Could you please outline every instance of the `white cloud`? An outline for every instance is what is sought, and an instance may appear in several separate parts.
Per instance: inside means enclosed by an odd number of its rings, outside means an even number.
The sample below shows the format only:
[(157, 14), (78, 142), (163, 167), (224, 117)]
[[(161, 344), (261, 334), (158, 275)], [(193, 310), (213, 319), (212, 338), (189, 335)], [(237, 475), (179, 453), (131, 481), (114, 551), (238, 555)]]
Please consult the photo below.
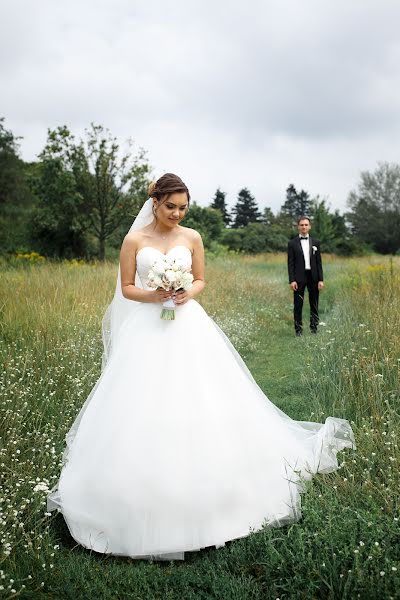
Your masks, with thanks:
[(335, 0), (251, 0), (245, 3), (228, 1), (129, 0), (99, 1), (2, 0), (0, 20), (0, 82), (2, 89), (2, 113), (6, 118), (6, 125), (25, 138), (21, 146), (24, 158), (31, 159), (43, 148), (47, 128), (65, 124), (77, 135), (93, 121), (105, 125), (122, 140), (130, 136), (146, 149), (158, 175), (167, 170), (178, 172), (190, 186), (193, 198), (204, 204), (210, 200), (217, 186), (227, 191), (232, 204), (240, 187), (249, 186), (261, 206), (280, 207), (288, 183), (329, 198), (333, 207), (344, 208), (348, 191), (356, 185), (360, 170), (373, 169), (378, 160), (398, 161), (400, 87), (398, 26), (400, 6), (396, 0)]

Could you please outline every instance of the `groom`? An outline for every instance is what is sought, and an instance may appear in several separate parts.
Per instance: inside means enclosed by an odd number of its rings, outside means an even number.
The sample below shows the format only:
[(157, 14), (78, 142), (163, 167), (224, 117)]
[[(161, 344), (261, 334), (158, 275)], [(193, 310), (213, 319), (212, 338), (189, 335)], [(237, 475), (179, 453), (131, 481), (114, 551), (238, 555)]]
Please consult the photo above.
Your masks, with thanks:
[(299, 235), (289, 241), (288, 246), (288, 265), (289, 283), (294, 293), (294, 323), (296, 336), (300, 337), (303, 331), (302, 320), (302, 313), (305, 289), (307, 287), (308, 291), (310, 308), (310, 327), (311, 333), (316, 334), (319, 321), (318, 308), (319, 291), (323, 289), (324, 285), (323, 280), (323, 273), (319, 241), (310, 237), (309, 233), (311, 226), (311, 220), (306, 216), (301, 216), (297, 222), (297, 226)]

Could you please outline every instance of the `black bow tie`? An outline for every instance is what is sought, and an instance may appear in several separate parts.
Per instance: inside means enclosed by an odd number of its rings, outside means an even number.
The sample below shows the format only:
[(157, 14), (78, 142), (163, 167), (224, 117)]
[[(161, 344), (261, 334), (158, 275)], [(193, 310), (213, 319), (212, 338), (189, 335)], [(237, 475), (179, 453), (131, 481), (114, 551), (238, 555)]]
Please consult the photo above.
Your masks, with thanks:
[(304, 237), (300, 236), (300, 239), (303, 240), (308, 240), (309, 238), (308, 237)]

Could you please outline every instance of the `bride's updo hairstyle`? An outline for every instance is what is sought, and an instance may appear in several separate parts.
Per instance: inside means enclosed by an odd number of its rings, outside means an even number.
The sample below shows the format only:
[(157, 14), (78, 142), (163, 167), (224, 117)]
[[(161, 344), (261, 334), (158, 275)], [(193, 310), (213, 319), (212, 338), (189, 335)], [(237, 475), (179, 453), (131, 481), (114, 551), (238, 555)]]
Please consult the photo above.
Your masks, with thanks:
[(179, 193), (186, 192), (189, 205), (190, 200), (190, 195), (187, 187), (180, 177), (171, 173), (166, 173), (155, 182), (150, 183), (148, 190), (148, 196), (157, 200), (158, 204), (163, 203), (174, 193)]

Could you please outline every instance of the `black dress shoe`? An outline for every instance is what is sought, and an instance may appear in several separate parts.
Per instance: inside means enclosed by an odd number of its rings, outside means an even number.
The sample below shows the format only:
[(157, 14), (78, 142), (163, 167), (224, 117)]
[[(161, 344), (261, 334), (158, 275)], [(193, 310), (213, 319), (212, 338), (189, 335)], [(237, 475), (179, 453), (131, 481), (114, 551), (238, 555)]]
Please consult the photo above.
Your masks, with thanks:
[(303, 332), (297, 331), (296, 333), (296, 337), (302, 337), (303, 334), (301, 333)]
[(314, 330), (312, 329), (310, 330), (311, 334), (317, 334), (317, 330)]

